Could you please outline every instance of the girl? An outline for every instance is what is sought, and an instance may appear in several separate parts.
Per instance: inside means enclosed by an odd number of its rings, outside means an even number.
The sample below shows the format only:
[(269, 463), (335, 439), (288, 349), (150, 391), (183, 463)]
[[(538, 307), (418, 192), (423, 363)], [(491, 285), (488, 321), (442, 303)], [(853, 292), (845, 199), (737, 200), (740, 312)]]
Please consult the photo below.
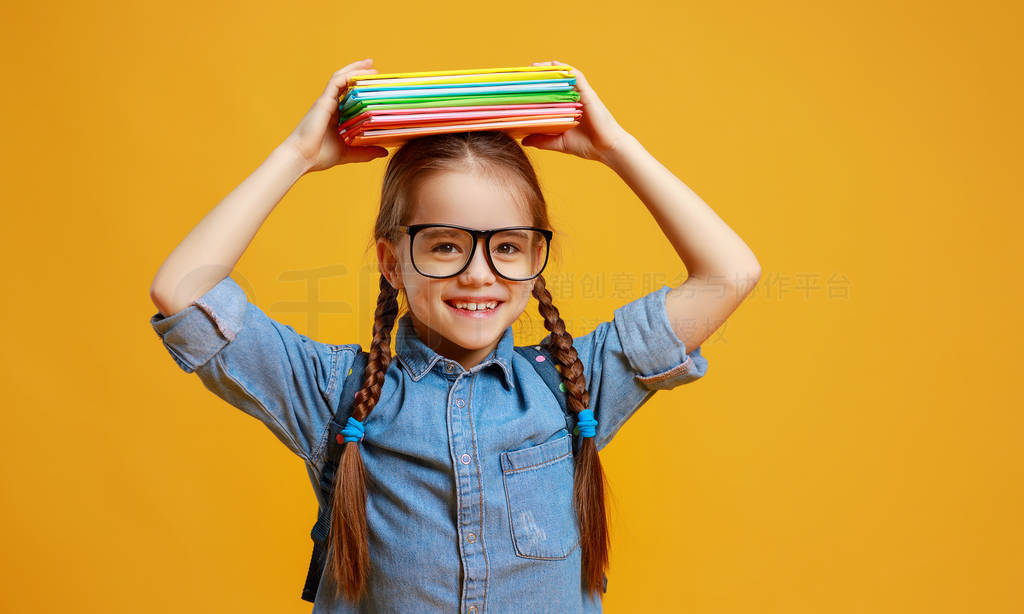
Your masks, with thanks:
[[(388, 161), (374, 234), (380, 277), (371, 347), (320, 343), (265, 315), (228, 275), (275, 204), (304, 173), (388, 155), (383, 147), (348, 147), (335, 132), (338, 101), (352, 77), (376, 72), (369, 58), (340, 69), (293, 132), (173, 250), (154, 277), (150, 294), (159, 311), (150, 322), (179, 366), (224, 400), (257, 418), (305, 462), (322, 508), (331, 512), (327, 559), (315, 596), (313, 613), (382, 612), (600, 612), (609, 544), (604, 505), (604, 478), (597, 453), (652, 394), (699, 379), (708, 368), (699, 346), (741, 302), (761, 273), (757, 260), (740, 238), (701, 200), (616, 123), (579, 70), (573, 70), (584, 107), (582, 123), (562, 135), (528, 135), (521, 144), (597, 161), (612, 168), (643, 201), (690, 272), (686, 282), (674, 289), (665, 286), (616, 309), (612, 320), (575, 339), (568, 333), (542, 277), (552, 236), (545, 202), (532, 167), (519, 143), (500, 131), (425, 136), (403, 144)], [(512, 327), (533, 296), (549, 332), (532, 359), (515, 350)], [(546, 355), (558, 364), (566, 413), (539, 371)], [(336, 437), (343, 450), (337, 471), (326, 463), (331, 418), (346, 426)], [(341, 393), (351, 367), (367, 364), (354, 402), (342, 404)], [(334, 485), (329, 501), (319, 488), (323, 479)], [(391, 360), (390, 343), (394, 329), (396, 362)]]

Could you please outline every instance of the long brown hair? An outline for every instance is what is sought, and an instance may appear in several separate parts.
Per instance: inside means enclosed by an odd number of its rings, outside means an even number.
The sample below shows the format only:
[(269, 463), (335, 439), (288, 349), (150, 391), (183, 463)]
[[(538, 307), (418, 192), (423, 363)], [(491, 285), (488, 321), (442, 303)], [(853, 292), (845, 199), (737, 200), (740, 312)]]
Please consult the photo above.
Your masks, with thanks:
[[(409, 196), (415, 183), (431, 172), (448, 170), (480, 172), (507, 186), (529, 213), (535, 227), (550, 228), (546, 203), (532, 165), (520, 145), (507, 133), (495, 131), (475, 131), (424, 136), (406, 142), (390, 157), (383, 180), (379, 212), (371, 244), (383, 238), (397, 245), (400, 235), (397, 227), (410, 217)], [(332, 506), (332, 521), (329, 540), (333, 547), (331, 568), (339, 591), (352, 601), (358, 601), (364, 593), (370, 564), (367, 538), (365, 469), (358, 442), (345, 443), (337, 471)], [(583, 438), (575, 461), (574, 504), (581, 538), (582, 560), (582, 585), (593, 594), (600, 591), (608, 561), (610, 541), (606, 519), (604, 495), (605, 480), (594, 438)], [(379, 399), (386, 372), (391, 362), (390, 341), (398, 310), (398, 292), (381, 273), (371, 346), (362, 388), (356, 395), (351, 416), (364, 422)], [(545, 328), (551, 333), (552, 353), (556, 359), (567, 394), (567, 406), (576, 413), (588, 408), (589, 398), (582, 364), (542, 276), (537, 276), (532, 294), (537, 300)]]

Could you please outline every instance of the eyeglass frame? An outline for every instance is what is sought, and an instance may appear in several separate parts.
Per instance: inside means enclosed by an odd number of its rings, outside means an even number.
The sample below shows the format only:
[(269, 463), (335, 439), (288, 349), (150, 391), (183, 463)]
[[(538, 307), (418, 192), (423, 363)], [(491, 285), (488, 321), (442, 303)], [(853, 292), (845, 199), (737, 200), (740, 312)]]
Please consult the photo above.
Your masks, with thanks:
[[(410, 225), (398, 225), (398, 230), (410, 236), (410, 259), (416, 272), (426, 277), (436, 279), (445, 279), (458, 276), (471, 264), (479, 238), (483, 237), (485, 242), (485, 257), (492, 271), (501, 278), (510, 281), (528, 281), (541, 275), (546, 266), (550, 253), (550, 246), (553, 235), (553, 231), (546, 229), (528, 226), (515, 226), (484, 230), (473, 229), (456, 225), (425, 223)], [(460, 270), (450, 275), (442, 276), (429, 275), (422, 272), (416, 265), (412, 250), (412, 244), (415, 236), (419, 231), (429, 227), (439, 227), (452, 228), (465, 231), (472, 235), (472, 247), (465, 263)], [(545, 239), (545, 257), (544, 262), (536, 274), (528, 278), (518, 279), (508, 277), (500, 273), (494, 264), (490, 252), (490, 242), (493, 234), (510, 230), (531, 230), (539, 232)]]

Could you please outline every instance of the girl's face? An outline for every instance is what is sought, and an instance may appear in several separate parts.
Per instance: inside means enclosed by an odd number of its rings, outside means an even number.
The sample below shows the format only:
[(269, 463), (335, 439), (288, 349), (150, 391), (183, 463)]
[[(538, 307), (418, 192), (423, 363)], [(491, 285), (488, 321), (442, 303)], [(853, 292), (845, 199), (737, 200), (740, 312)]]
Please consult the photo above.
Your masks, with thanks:
[[(410, 259), (410, 236), (404, 233), (396, 246), (383, 239), (377, 241), (377, 251), (381, 269), (395, 287), (404, 290), (415, 329), (420, 339), (439, 354), (459, 362), (467, 369), (483, 361), (497, 345), (505, 331), (523, 312), (530, 299), (535, 280), (509, 281), (497, 275), (486, 260), (484, 239), (479, 237), (472, 261), (459, 275), (444, 279), (427, 278), (416, 271)], [(429, 223), (450, 224), (482, 230), (513, 226), (529, 226), (534, 224), (522, 205), (516, 202), (508, 187), (494, 180), (472, 172), (441, 171), (432, 173), (420, 181), (411, 195), (412, 214), (406, 225)], [(472, 312), (458, 309), (452, 305), (455, 299), (499, 302), (494, 311)]]

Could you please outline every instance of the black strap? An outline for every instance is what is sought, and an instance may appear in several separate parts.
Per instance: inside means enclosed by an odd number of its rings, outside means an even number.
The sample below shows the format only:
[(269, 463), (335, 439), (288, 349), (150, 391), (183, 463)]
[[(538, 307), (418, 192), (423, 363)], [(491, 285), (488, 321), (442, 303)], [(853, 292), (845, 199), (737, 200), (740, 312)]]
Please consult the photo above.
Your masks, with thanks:
[[(344, 428), (353, 406), (355, 396), (362, 387), (364, 372), (370, 355), (365, 352), (358, 352), (355, 357), (349, 373), (344, 381), (342, 393), (339, 404), (330, 424), (327, 443), (326, 462), (336, 466), (340, 460), (343, 444), (339, 442), (338, 436)], [(327, 484), (327, 488), (331, 488), (331, 484)]]

